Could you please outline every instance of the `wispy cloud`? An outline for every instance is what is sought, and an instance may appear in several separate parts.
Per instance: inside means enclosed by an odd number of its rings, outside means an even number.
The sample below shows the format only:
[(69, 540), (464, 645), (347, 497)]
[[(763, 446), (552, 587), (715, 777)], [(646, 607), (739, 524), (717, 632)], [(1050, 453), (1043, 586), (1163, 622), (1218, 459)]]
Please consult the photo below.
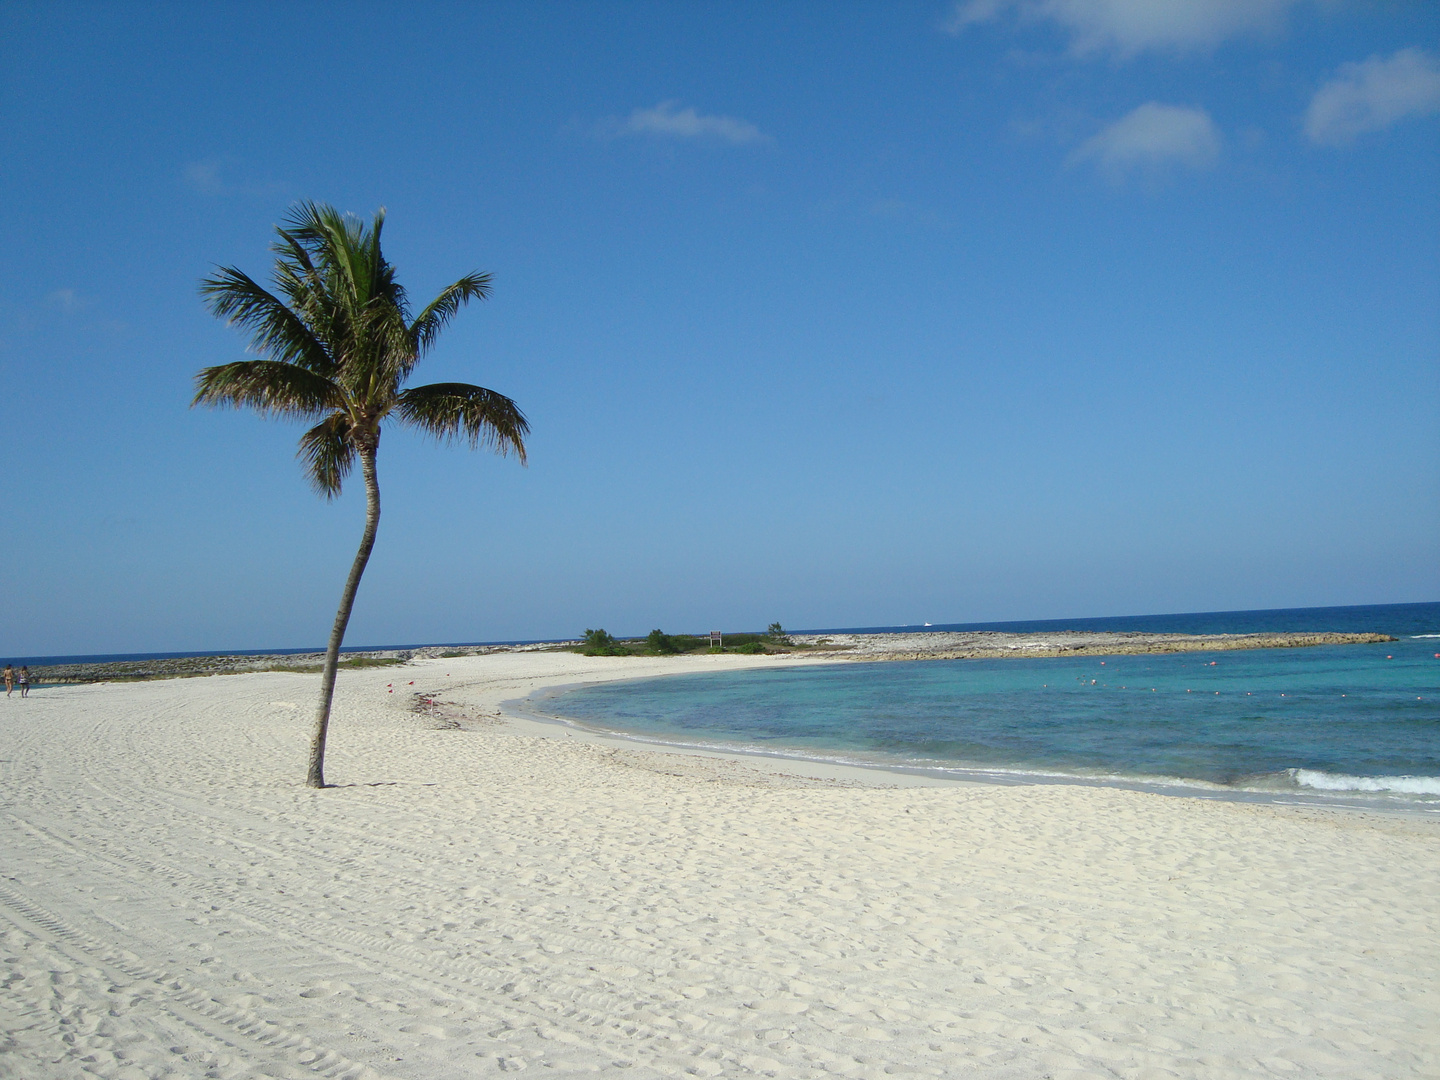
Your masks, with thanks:
[(1283, 24), (1285, 12), (1302, 0), (958, 0), (944, 28), (957, 35), (973, 25), (995, 21), (1012, 12), (1023, 22), (1050, 22), (1069, 34), (1073, 53), (1112, 52), (1126, 57), (1151, 49), (1175, 51), (1212, 47), (1231, 37), (1272, 31)]
[(1314, 96), (1305, 115), (1304, 128), (1308, 137), (1317, 144), (1346, 145), (1364, 133), (1385, 129), (1404, 119), (1432, 114), (1440, 110), (1440, 66), (1435, 57), (1417, 48), (1406, 48), (1387, 58), (1373, 56), (1363, 61), (1341, 65), (1336, 77), (1321, 87)]
[(207, 196), (256, 196), (269, 198), (286, 191), (285, 186), (281, 183), (234, 179), (234, 162), (218, 157), (188, 162), (182, 170), (182, 181), (191, 189)]
[(1212, 166), (1220, 155), (1222, 144), (1221, 135), (1209, 114), (1203, 109), (1150, 102), (1140, 106), (1081, 144), (1070, 157), (1070, 163), (1092, 163), (1112, 179), (1118, 180), (1134, 170), (1154, 171), (1173, 166), (1204, 168)]
[(70, 288), (61, 288), (48, 293), (45, 298), (48, 304), (62, 310), (71, 312), (76, 311), (85, 306), (85, 302), (75, 290)]
[(752, 123), (736, 117), (700, 114), (694, 107), (680, 107), (679, 101), (669, 100), (650, 108), (636, 108), (626, 119), (610, 118), (599, 125), (597, 132), (606, 137), (645, 136), (715, 142), (731, 145), (767, 143), (774, 141)]
[(1012, 4), (1013, 0), (960, 0), (954, 6), (952, 13), (943, 25), (945, 30), (953, 34), (958, 34), (971, 26), (996, 20)]
[(206, 194), (223, 194), (227, 189), (220, 176), (220, 163), (214, 159), (191, 162), (186, 165), (183, 171), (184, 180), (190, 186)]

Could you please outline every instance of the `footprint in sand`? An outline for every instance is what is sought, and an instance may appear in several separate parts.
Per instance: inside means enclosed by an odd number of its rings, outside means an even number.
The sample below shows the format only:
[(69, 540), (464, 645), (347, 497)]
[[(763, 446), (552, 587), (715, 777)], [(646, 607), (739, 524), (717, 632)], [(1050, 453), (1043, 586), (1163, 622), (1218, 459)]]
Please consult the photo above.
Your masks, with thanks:
[[(438, 1039), (452, 1039), (460, 1037), (468, 1033), (468, 1029), (457, 1025), (445, 1025), (430, 1023), (414, 1023), (405, 1025), (400, 1028), (402, 1032), (413, 1034), (419, 1034)], [(524, 1067), (522, 1062), (520, 1067)]]
[(316, 984), (301, 992), (299, 996), (305, 999), (316, 999), (330, 997), (343, 992), (353, 992), (353, 987), (346, 983), (340, 982), (325, 981)]

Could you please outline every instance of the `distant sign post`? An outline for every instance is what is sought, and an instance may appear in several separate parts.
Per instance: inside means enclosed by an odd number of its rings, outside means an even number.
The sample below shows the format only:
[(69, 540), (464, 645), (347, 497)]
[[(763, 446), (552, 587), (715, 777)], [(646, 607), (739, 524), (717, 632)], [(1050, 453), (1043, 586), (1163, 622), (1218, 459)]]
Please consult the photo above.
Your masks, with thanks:
[(722, 637), (722, 632), (713, 630), (710, 633), (710, 647), (713, 649), (719, 649), (723, 648)]

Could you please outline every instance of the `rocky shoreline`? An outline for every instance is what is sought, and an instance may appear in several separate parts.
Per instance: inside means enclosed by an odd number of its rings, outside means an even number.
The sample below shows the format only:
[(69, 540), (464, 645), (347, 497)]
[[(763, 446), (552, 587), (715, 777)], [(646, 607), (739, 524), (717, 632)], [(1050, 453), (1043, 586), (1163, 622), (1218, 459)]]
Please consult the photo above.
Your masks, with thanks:
[(1043, 657), (1086, 655), (1123, 655), (1302, 647), (1393, 642), (1398, 639), (1381, 633), (1273, 633), (1198, 635), (1138, 632), (1072, 632), (1020, 634), (997, 632), (934, 632), (869, 634), (793, 635), (797, 644), (810, 645), (809, 655), (833, 649), (849, 659), (877, 661)]
[[(864, 661), (886, 661), (1144, 654), (1385, 643), (1398, 639), (1381, 633), (1285, 633), (1197, 635), (1136, 632), (1108, 633), (1077, 631), (1039, 634), (991, 632), (932, 632), (869, 634), (791, 635), (797, 650), (789, 655)], [(32, 679), (39, 684), (135, 681), (268, 671), (319, 672), (324, 652), (298, 654), (222, 655), (32, 667)], [(578, 642), (522, 645), (435, 646), (404, 650), (379, 650), (344, 653), (342, 667), (364, 667), (402, 664), (410, 660), (483, 655), (491, 653), (550, 651)]]
[[(320, 672), (325, 653), (321, 652), (252, 655), (218, 655), (39, 666), (31, 668), (32, 680), (37, 683), (86, 683), (181, 678), (266, 671)], [(341, 657), (341, 667), (383, 666), (388, 663), (401, 664), (412, 659), (484, 655), (489, 653), (538, 651), (556, 647), (552, 645), (489, 645), (485, 646), (431, 646), (414, 649), (347, 651)]]

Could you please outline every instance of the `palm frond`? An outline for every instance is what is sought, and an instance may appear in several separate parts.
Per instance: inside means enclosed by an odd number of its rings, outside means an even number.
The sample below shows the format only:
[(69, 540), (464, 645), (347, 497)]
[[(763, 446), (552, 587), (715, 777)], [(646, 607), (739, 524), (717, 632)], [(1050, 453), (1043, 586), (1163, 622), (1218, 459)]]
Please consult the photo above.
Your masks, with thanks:
[(297, 454), (303, 463), (307, 476), (313, 488), (327, 499), (332, 499), (340, 494), (343, 481), (354, 465), (356, 450), (349, 438), (351, 426), (348, 416), (341, 411), (327, 417), (302, 436)]
[(307, 202), (297, 204), (284, 226), (279, 229), (277, 280), (292, 304), (328, 343), (344, 373), (341, 380), (358, 400), (376, 407), (391, 400), (418, 358), (407, 328), (407, 298), (380, 246), (385, 214), (382, 208), (368, 225), (331, 207)]
[(253, 350), (275, 360), (299, 365), (320, 374), (328, 374), (334, 365), (321, 340), (291, 308), (240, 270), (232, 267), (218, 267), (215, 276), (202, 280), (200, 291), (212, 313), (231, 324), (251, 330)]
[(375, 297), (355, 315), (353, 356), (356, 376), (361, 376), (380, 393), (392, 398), (413, 369), (418, 359), (401, 311), (389, 298)]
[(529, 431), (528, 421), (513, 400), (492, 390), (464, 383), (437, 383), (407, 389), (399, 393), (394, 414), (401, 422), (421, 429), (442, 440), (463, 439), (473, 449), (483, 446), (504, 455), (513, 451), (523, 464), (526, 459), (524, 440)]
[(334, 382), (299, 365), (271, 360), (248, 360), (204, 368), (195, 377), (196, 393), (191, 405), (250, 407), (265, 415), (285, 417), (309, 417), (343, 405), (343, 396)]
[(276, 261), (274, 278), (278, 291), (286, 297), (297, 316), (327, 348), (338, 368), (344, 368), (354, 353), (354, 334), (351, 308), (333, 287), (334, 274), (328, 266), (323, 251), (311, 252), (302, 239), (284, 229), (276, 228), (280, 241), (271, 246), (280, 256)]
[(323, 271), (332, 277), (331, 286), (348, 300), (352, 309), (360, 309), (375, 295), (384, 262), (379, 241), (386, 212), (382, 208), (377, 211), (372, 224), (368, 229), (354, 215), (343, 214), (331, 206), (305, 201), (294, 206), (284, 231), (294, 240), (319, 256)]
[(472, 299), (488, 299), (491, 287), (491, 274), (476, 272), (462, 278), (442, 291), (415, 319), (410, 328), (410, 335), (413, 340), (417, 356), (427, 352), (438, 335), (465, 303)]
[(321, 421), (301, 438), (299, 453), (314, 487), (329, 498), (337, 494), (362, 445), (371, 445), (387, 416), (447, 441), (457, 439), (525, 459), (529, 423), (514, 402), (500, 393), (469, 384), (447, 383), (400, 390), (417, 362), (465, 303), (489, 296), (491, 276), (474, 272), (446, 288), (411, 322), (407, 296), (381, 249), (384, 209), (368, 222), (320, 203), (298, 203), (276, 232), (273, 292), (262, 287), (240, 271), (226, 266), (202, 283), (201, 291), (213, 313), (252, 331), (254, 349), (268, 358), (204, 368), (196, 378), (195, 405), (251, 407), (265, 415), (306, 417)]
[(308, 308), (318, 299), (329, 299), (326, 294), (326, 283), (320, 269), (315, 264), (308, 249), (296, 236), (277, 226), (276, 232), (281, 239), (270, 247), (280, 256), (276, 262), (275, 279), (281, 290), (297, 308)]

